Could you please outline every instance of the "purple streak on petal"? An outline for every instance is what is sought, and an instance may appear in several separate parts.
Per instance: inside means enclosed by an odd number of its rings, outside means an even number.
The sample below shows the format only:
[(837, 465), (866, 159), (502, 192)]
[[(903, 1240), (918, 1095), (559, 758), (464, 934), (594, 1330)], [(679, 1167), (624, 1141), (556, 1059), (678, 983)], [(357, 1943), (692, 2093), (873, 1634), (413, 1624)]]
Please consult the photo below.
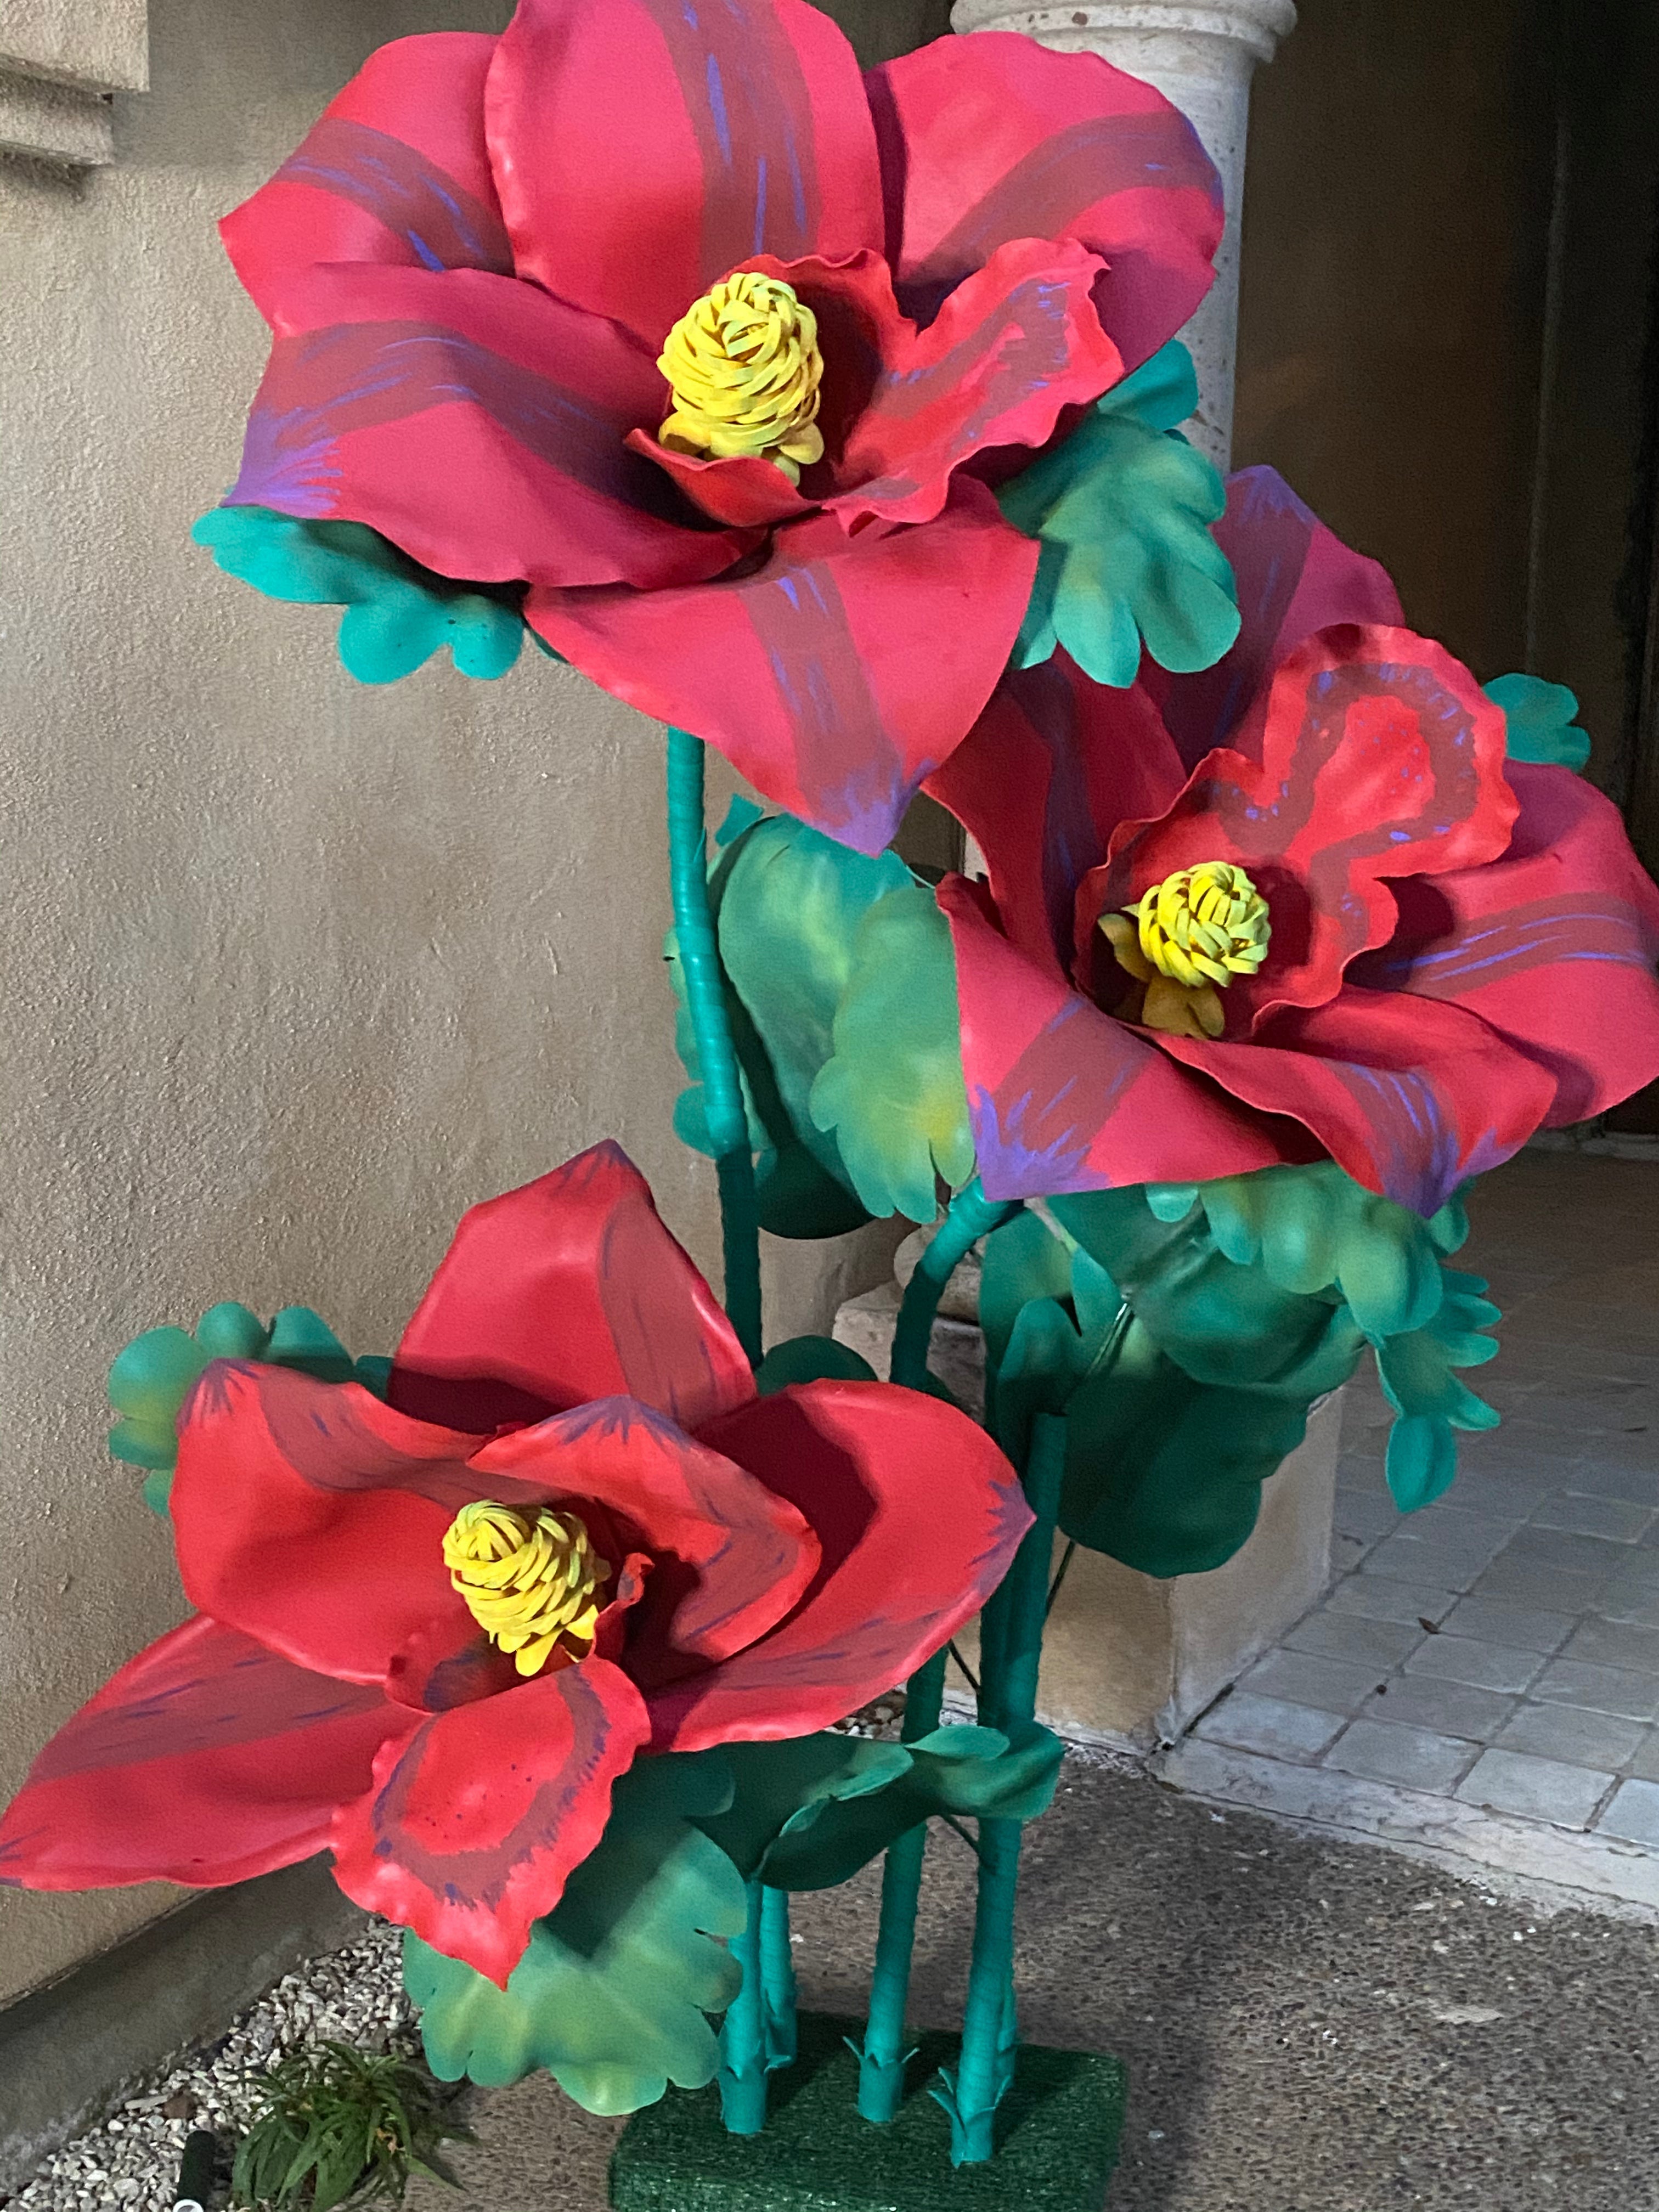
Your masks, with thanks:
[(510, 243), (498, 212), (481, 202), (444, 170), (401, 140), (354, 120), (325, 115), (275, 175), (272, 183), (301, 185), (328, 192), (362, 209), (410, 246), (424, 266), (430, 269), (477, 268), (510, 276), (514, 271)]

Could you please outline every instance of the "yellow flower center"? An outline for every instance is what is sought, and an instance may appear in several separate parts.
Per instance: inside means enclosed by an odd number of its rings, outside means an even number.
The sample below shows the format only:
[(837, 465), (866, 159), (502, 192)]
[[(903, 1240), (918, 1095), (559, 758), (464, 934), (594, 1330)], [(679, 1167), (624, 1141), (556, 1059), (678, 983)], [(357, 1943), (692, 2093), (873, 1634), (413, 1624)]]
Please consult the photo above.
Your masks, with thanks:
[(658, 435), (668, 450), (703, 458), (763, 457), (797, 483), (801, 468), (822, 459), (824, 441), (817, 427), (823, 368), (816, 318), (788, 284), (760, 274), (739, 272), (722, 281), (696, 304), (672, 331), (658, 364), (672, 390), (673, 405)]
[(453, 1586), (495, 1645), (514, 1656), (518, 1673), (527, 1677), (538, 1673), (562, 1642), (570, 1647), (568, 1656), (580, 1659), (591, 1644), (611, 1567), (594, 1553), (585, 1524), (577, 1516), (541, 1509), (532, 1519), (511, 1508), (487, 1501), (465, 1506), (443, 1537), (443, 1554)]
[(1224, 1017), (1219, 994), (1238, 975), (1254, 975), (1266, 960), (1272, 933), (1267, 903), (1244, 870), (1223, 860), (1176, 872), (1152, 888), (1123, 914), (1103, 915), (1099, 924), (1125, 971), (1146, 988), (1139, 1018), (1146, 1025), (1168, 1033), (1218, 1039), (1224, 1032)]

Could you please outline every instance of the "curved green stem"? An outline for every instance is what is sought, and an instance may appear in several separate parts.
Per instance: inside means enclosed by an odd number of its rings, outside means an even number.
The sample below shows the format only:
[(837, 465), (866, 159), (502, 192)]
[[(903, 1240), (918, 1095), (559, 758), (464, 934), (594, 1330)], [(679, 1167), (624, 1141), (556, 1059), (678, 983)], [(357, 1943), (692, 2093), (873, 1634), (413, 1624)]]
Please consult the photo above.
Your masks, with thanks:
[(722, 1218), (726, 1310), (752, 1364), (759, 1364), (763, 1349), (758, 1209), (746, 1109), (729, 1015), (709, 896), (706, 860), (705, 747), (687, 732), (669, 727), (666, 757), (667, 806), (673, 912), (687, 1000), (702, 1077), (706, 1122), (715, 1150)]
[[(890, 1845), (885, 1863), (866, 2034), (861, 2052), (858, 2106), (862, 2117), (878, 2124), (890, 2122), (901, 2108), (907, 2058), (905, 2021), (927, 1832), (925, 1821)], [(957, 1267), (979, 1239), (996, 1227), (1016, 1208), (987, 1200), (976, 1178), (957, 1198), (934, 1237), (921, 1255), (903, 1299), (896, 1330), (890, 1372), (893, 1382), (925, 1390), (933, 1327), (943, 1292)], [(939, 1727), (947, 1656), (942, 1650), (913, 1675), (908, 1686), (902, 1740), (916, 1741)]]
[[(980, 1821), (981, 1868), (969, 1989), (958, 2069), (938, 2097), (951, 2117), (953, 2165), (981, 2162), (992, 2157), (994, 2112), (1013, 2075), (1018, 2032), (1013, 2002), (1014, 1920), (1023, 1825), (1016, 1820), (988, 1819)], [(981, 1676), (981, 1724), (1016, 1734), (1034, 1720), (1054, 1540), (1065, 1472), (1067, 1431), (1064, 1417), (1044, 1413), (1035, 1419), (1024, 1484), (1035, 1517), (1008, 1575), (988, 1607), (987, 1648), (995, 1655)]]

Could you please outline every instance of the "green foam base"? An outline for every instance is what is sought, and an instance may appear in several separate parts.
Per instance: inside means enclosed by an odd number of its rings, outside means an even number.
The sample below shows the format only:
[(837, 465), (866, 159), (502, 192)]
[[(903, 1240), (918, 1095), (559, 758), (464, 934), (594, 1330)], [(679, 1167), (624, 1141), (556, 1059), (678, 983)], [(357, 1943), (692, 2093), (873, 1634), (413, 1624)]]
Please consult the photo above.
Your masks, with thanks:
[(957, 2038), (941, 2033), (916, 2033), (904, 2105), (893, 2124), (878, 2127), (856, 2113), (858, 2063), (842, 2039), (862, 2037), (862, 2022), (803, 2014), (797, 2063), (771, 2076), (768, 2126), (760, 2136), (739, 2138), (724, 2131), (717, 2089), (675, 2094), (632, 2118), (620, 2140), (611, 2168), (611, 2203), (621, 2212), (1101, 2212), (1120, 2143), (1126, 2085), (1124, 2068), (1110, 2057), (1027, 2046), (1021, 2051), (1018, 2077), (998, 2112), (998, 2155), (988, 2163), (953, 2169), (949, 2161), (949, 2120), (927, 2092), (941, 2063), (954, 2063)]

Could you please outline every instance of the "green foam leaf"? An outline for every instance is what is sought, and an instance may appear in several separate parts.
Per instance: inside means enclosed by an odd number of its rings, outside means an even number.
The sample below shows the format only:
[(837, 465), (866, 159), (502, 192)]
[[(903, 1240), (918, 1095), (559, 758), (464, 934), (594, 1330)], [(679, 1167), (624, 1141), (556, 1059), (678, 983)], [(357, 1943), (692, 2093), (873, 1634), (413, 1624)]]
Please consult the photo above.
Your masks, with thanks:
[(1502, 708), (1506, 716), (1508, 758), (1523, 763), (1561, 766), (1580, 774), (1587, 768), (1592, 749), (1589, 735), (1575, 725), (1580, 703), (1571, 689), (1519, 672), (1498, 678), (1484, 687), (1486, 696)]
[[(733, 1035), (742, 1067), (763, 1227), (785, 1237), (841, 1235), (876, 1214), (934, 1218), (936, 1172), (955, 1184), (973, 1170), (948, 929), (932, 900), (894, 854), (864, 857), (789, 817), (769, 817), (740, 834), (710, 877)], [(678, 1103), (675, 1128), (695, 1150), (711, 1152), (700, 1086)], [(682, 1009), (676, 1042), (695, 1086), (701, 1079), (672, 934), (665, 949)]]
[(597, 1850), (573, 1873), (558, 1907), (532, 1927), (530, 1945), (503, 1990), (468, 1966), (435, 1952), (410, 1932), (404, 1936), (404, 1985), (420, 2011), (428, 2062), (439, 2079), (501, 2087), (544, 2067), (585, 2110), (611, 2116), (635, 2111), (660, 2099), (669, 2084), (695, 2089), (712, 2081), (719, 2064), (717, 2039), (707, 2014), (723, 2010), (737, 1990), (740, 1971), (721, 1940), (741, 1933), (747, 1919), (744, 1880), (728, 1856), (693, 1820), (711, 1818), (730, 1802), (732, 1778), (720, 1753), (643, 1757), (616, 1786), (609, 1822)]
[(921, 1223), (936, 1218), (938, 1179), (956, 1191), (969, 1182), (976, 1164), (962, 1060), (954, 962), (949, 928), (929, 890), (908, 882), (873, 905), (859, 926), (852, 968), (833, 1022), (834, 1054), (812, 1084), (807, 1107), (815, 1127), (836, 1138), (844, 1166), (864, 1206), (879, 1218), (899, 1213)]
[(769, 1395), (791, 1386), (818, 1380), (871, 1381), (878, 1379), (871, 1364), (853, 1349), (832, 1339), (805, 1335), (772, 1347), (756, 1371), (756, 1385), (761, 1395)]
[(194, 541), (211, 550), (220, 568), (273, 599), (291, 603), (337, 605), (344, 609), (338, 636), (339, 656), (349, 672), (367, 684), (386, 684), (414, 672), (446, 646), (460, 673), (485, 681), (499, 678), (515, 665), (524, 635), (520, 586), (465, 583), (441, 576), (415, 562), (380, 534), (362, 523), (298, 519), (252, 505), (216, 507), (198, 519), (191, 532)]
[(1073, 435), (999, 490), (1006, 518), (1042, 544), (1036, 580), (1013, 659), (1019, 667), (1038, 665), (1061, 646), (1096, 682), (1123, 689), (1135, 681), (1144, 650), (1161, 665), (1176, 672), (1200, 672), (1221, 659), (1239, 635), (1240, 618), (1231, 569), (1210, 527), (1225, 511), (1225, 492), (1219, 473), (1174, 429), (1197, 406), (1197, 384), (1186, 349), (1175, 341), (1108, 394)]
[(950, 1726), (908, 1745), (876, 1742), (828, 1732), (777, 1743), (732, 1745), (724, 1749), (737, 1784), (731, 1810), (702, 1823), (744, 1873), (780, 1888), (802, 1892), (836, 1887), (883, 1852), (899, 1836), (931, 1817), (1035, 1819), (1048, 1808), (1056, 1784), (1064, 1747), (1048, 1730), (1031, 1723), (1012, 1737), (988, 1729)]

